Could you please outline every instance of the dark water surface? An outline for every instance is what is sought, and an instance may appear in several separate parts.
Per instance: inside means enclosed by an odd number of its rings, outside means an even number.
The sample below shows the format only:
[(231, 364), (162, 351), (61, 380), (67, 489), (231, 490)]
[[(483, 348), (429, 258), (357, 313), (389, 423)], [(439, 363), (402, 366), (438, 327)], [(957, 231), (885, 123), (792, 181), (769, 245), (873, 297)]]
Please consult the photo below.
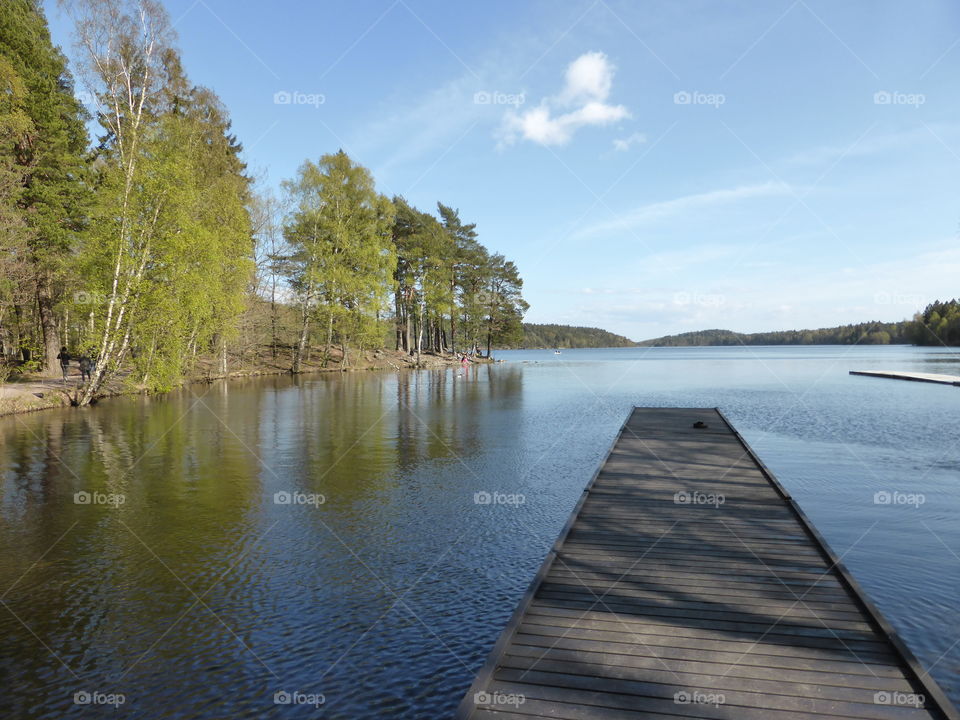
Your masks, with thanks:
[[(719, 406), (794, 496), (939, 683), (960, 704), (960, 388), (849, 376), (849, 369), (895, 369), (960, 374), (960, 353), (940, 349), (813, 347), (650, 349), (503, 352), (505, 364), (472, 368), (466, 379), (454, 371), (263, 379), (199, 386), (161, 398), (109, 400), (90, 410), (50, 411), (0, 420), (0, 718), (142, 717), (147, 718), (443, 718), (452, 713), (632, 405)], [(877, 492), (923, 495), (923, 504), (875, 504)], [(477, 504), (476, 493), (498, 494), (503, 503)], [(296, 693), (296, 703), (275, 704), (275, 693)]]

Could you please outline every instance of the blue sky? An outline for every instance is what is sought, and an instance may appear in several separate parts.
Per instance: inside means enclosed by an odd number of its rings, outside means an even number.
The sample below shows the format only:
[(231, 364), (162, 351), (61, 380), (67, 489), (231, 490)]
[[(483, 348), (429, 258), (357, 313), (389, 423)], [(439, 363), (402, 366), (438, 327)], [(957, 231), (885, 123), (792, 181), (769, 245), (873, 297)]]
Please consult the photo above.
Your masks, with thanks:
[[(346, 2), (166, 0), (190, 79), (214, 89), (228, 106), (251, 167), (271, 185), (293, 175), (301, 161), (341, 148), (374, 172), (381, 193), (401, 194), (425, 211), (440, 200), (477, 225), (483, 243), (519, 264), (532, 321), (600, 326), (636, 339), (715, 326), (744, 331), (830, 326), (849, 322), (904, 319), (932, 300), (960, 296), (960, 91), (960, 5), (949, 0), (710, 2), (588, 0), (461, 3), (413, 0)], [(72, 56), (71, 26), (53, 2), (46, 3), (54, 39)]]

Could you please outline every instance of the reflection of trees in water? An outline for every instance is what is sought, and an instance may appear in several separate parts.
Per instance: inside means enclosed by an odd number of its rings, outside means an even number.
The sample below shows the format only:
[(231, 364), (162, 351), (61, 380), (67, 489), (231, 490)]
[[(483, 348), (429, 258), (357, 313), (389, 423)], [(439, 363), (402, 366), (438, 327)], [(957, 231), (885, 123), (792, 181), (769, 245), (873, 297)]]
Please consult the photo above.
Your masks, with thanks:
[[(4, 514), (23, 512), (27, 503), (42, 513), (55, 511), (71, 519), (86, 515), (73, 502), (73, 493), (82, 490), (127, 495), (123, 513), (131, 514), (149, 506), (150, 517), (177, 523), (179, 518), (215, 511), (223, 521), (238, 522), (246, 509), (259, 504), (263, 481), (289, 481), (290, 488), (320, 492), (332, 484), (347, 493), (425, 461), (472, 455), (480, 446), (491, 407), (513, 406), (521, 401), (522, 369), (475, 364), (461, 377), (461, 370), (315, 376), (311, 378), (274, 378), (194, 387), (162, 397), (112, 400), (88, 411), (64, 410), (4, 422), (0, 434), (3, 450)], [(269, 468), (263, 470), (258, 455)]]
[(491, 403), (519, 403), (522, 375), (519, 368), (472, 366), (464, 377), (456, 377), (460, 370), (325, 375), (291, 379), (286, 390), (277, 390), (268, 418), (262, 419), (263, 433), (278, 448), (277, 461), (292, 489), (320, 493), (347, 503), (386, 488), (399, 475), (426, 461), (453, 460), (473, 454), (482, 446)]
[(488, 365), (473, 365), (465, 371), (439, 371), (399, 374), (397, 378), (397, 452), (400, 465), (407, 469), (424, 460), (463, 457), (473, 454), (482, 446), (492, 404), (520, 402), (522, 390), (522, 371), (518, 368), (498, 368)]
[(515, 407), (522, 398), (522, 369), (474, 364), (462, 378), (456, 370), (314, 376), (310, 378), (276, 378), (192, 387), (163, 397), (115, 399), (89, 410), (50, 411), (32, 417), (9, 419), (0, 424), (2, 515), (16, 525), (16, 547), (24, 542), (42, 552), (75, 520), (79, 523), (74, 532), (97, 547), (138, 542), (117, 523), (100, 522), (110, 516), (72, 502), (75, 491), (123, 494), (126, 500), (118, 515), (149, 543), (167, 544), (182, 528), (192, 533), (189, 545), (197, 551), (243, 529), (245, 516), (264, 501), (265, 487), (334, 494), (343, 499), (362, 496), (423, 462), (468, 457), (481, 449), (493, 407)]
[[(156, 399), (118, 399), (86, 411), (54, 411), (30, 419), (29, 432), (3, 429), (4, 461), (0, 468), (0, 490), (5, 501), (14, 493), (21, 510), (0, 532), (6, 547), (18, 547), (17, 557), (0, 562), (0, 583), (6, 588), (23, 578), (5, 599), (72, 669), (117, 676), (138, 658), (195, 598), (187, 588), (201, 595), (244, 551), (243, 537), (256, 536), (248, 510), (261, 504), (258, 461), (204, 406), (204, 402), (219, 414), (243, 418), (230, 426), (248, 439), (256, 434), (256, 410), (263, 393), (250, 391), (235, 399), (227, 388), (195, 387), (197, 395), (210, 390), (200, 403), (187, 391)], [(155, 652), (177, 654), (200, 633), (219, 637), (212, 643), (227, 648), (235, 641), (224, 627), (199, 608), (169, 634)], [(24, 664), (19, 673), (49, 673), (49, 658), (26, 629), (3, 622), (1, 634), (15, 646)], [(251, 581), (244, 562), (225, 577), (205, 601), (216, 605), (217, 597)], [(74, 502), (74, 493), (81, 491), (125, 496), (120, 508)], [(147, 658), (142, 669), (156, 668), (156, 658)], [(64, 668), (61, 679), (68, 684), (72, 677)]]
[[(272, 581), (253, 544), (276, 518), (282, 516), (283, 536), (314, 537), (308, 526), (320, 519), (342, 529), (338, 519), (386, 542), (391, 529), (363, 503), (388, 501), (397, 479), (428, 461), (449, 461), (450, 472), (462, 472), (456, 456), (470, 459), (488, 440), (497, 408), (518, 406), (522, 391), (520, 369), (473, 366), (465, 379), (450, 371), (266, 379), (249, 383), (196, 386), (164, 397), (116, 399), (86, 411), (66, 410), (0, 422), (0, 542), (18, 551), (0, 559), (0, 584), (8, 588), (23, 575), (6, 599), (65, 661), (92, 673), (120, 673), (172, 623), (171, 608), (186, 608), (194, 599), (181, 581), (200, 595), (228, 568), (232, 568), (204, 601), (221, 608), (225, 598), (269, 592)], [(182, 656), (183, 644), (204, 637), (203, 646), (229, 647), (232, 641), (226, 629), (198, 608), (155, 651), (170, 657)], [(324, 493), (329, 502), (315, 514), (294, 512), (286, 516), (271, 503), (276, 489)], [(0, 651), (35, 647), (35, 640), (10, 617), (0, 622)], [(75, 491), (124, 494), (125, 503), (117, 510), (73, 503)], [(43, 649), (26, 652), (24, 673), (49, 672)], [(156, 668), (156, 658), (146, 658), (142, 669)], [(251, 553), (235, 567), (245, 549)]]

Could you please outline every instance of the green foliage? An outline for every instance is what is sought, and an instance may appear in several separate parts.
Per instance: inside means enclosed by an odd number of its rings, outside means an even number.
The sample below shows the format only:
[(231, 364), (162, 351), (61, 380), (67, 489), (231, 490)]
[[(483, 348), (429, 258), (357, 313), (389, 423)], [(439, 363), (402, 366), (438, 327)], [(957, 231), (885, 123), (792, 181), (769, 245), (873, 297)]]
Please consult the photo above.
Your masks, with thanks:
[(424, 349), (439, 352), (451, 350), (475, 351), (485, 344), (489, 355), (491, 346), (515, 341), (519, 337), (522, 317), (528, 306), (521, 296), (522, 281), (515, 265), (498, 254), (491, 254), (477, 239), (476, 225), (462, 222), (457, 209), (438, 203), (439, 219), (410, 206), (401, 196), (393, 199), (397, 212), (392, 235), (397, 257), (394, 293), (397, 348), (417, 353)]
[(31, 248), (38, 261), (57, 264), (71, 247), (77, 230), (81, 228), (89, 197), (89, 188), (84, 181), (87, 177), (85, 112), (73, 93), (73, 80), (67, 68), (65, 56), (52, 43), (40, 5), (32, 0), (5, 0), (0, 11), (0, 77), (5, 78), (4, 85), (12, 94), (7, 98), (17, 103), (19, 117), (12, 147), (14, 159), (26, 172), (27, 180), (20, 189), (18, 202), (31, 229)]
[(82, 392), (81, 402), (89, 402), (103, 383), (127, 364), (134, 370), (129, 379), (155, 391), (170, 389), (184, 375), (199, 350), (215, 350), (232, 331), (244, 306), (244, 296), (252, 271), (252, 239), (248, 212), (249, 184), (225, 110), (211, 90), (190, 85), (170, 44), (171, 32), (166, 13), (155, 3), (126, 0), (78, 0), (75, 6), (81, 43), (88, 53), (89, 80), (105, 109), (98, 116), (104, 131), (95, 162), (97, 173), (97, 204), (76, 261), (89, 303), (87, 321), (79, 330), (81, 352), (97, 357), (92, 380)]
[(633, 341), (623, 336), (617, 335), (598, 328), (551, 324), (536, 324), (524, 323), (522, 328), (523, 334), (521, 341), (503, 345), (506, 347), (543, 348), (594, 348), (631, 347), (637, 345)]
[(489, 356), (492, 345), (503, 346), (515, 343), (523, 337), (522, 318), (529, 306), (522, 298), (522, 280), (514, 263), (505, 259), (501, 254), (491, 255), (488, 266), (487, 288), (483, 302), (485, 316), (487, 353)]
[[(41, 338), (26, 328), (17, 345), (42, 347), (47, 370), (54, 371), (60, 342), (55, 315), (69, 280), (66, 266), (83, 227), (90, 198), (88, 179), (86, 113), (73, 95), (73, 81), (62, 53), (53, 45), (41, 5), (33, 0), (5, 0), (0, 6), (0, 232), (0, 248), (4, 272), (17, 274), (21, 292), (34, 295)], [(24, 298), (9, 288), (0, 287), (0, 324), (6, 307), (22, 305)]]
[(960, 346), (960, 301), (953, 299), (945, 302), (937, 301), (927, 306), (922, 313), (918, 314), (909, 329), (911, 340), (917, 345), (937, 345)]
[(904, 321), (894, 323), (872, 322), (809, 330), (774, 331), (748, 334), (718, 329), (689, 332), (638, 342), (640, 346), (721, 346), (744, 345), (798, 345), (821, 344), (825, 345), (880, 344), (902, 344), (911, 342), (911, 323)]
[(390, 237), (394, 213), (393, 205), (376, 191), (372, 177), (367, 169), (356, 164), (342, 151), (324, 156), (316, 163), (307, 160), (300, 168), (296, 179), (285, 183), (284, 187), (296, 207), (284, 230), (284, 235), (291, 249), (288, 267), (290, 284), (302, 309), (303, 322), (293, 369), (298, 372), (312, 322), (316, 320), (326, 329), (328, 350), (335, 333), (343, 345), (353, 342), (369, 344), (379, 337), (378, 318), (385, 308), (391, 270), (395, 262)]
[(370, 172), (340, 151), (303, 164), (296, 178), (284, 184), (286, 204), (253, 193), (225, 107), (211, 90), (190, 84), (175, 48), (171, 23), (159, 0), (63, 0), (75, 22), (82, 73), (95, 101), (101, 133), (94, 148), (88, 148), (85, 112), (75, 98), (64, 56), (51, 43), (39, 0), (8, 0), (0, 5), (0, 251), (0, 356), (24, 362), (30, 357), (57, 357), (61, 331), (72, 354), (94, 358), (92, 378), (80, 391), (79, 402), (86, 405), (117, 375), (155, 392), (171, 388), (207, 357), (217, 356), (220, 374), (226, 372), (228, 347), (253, 344), (268, 315), (272, 358), (290, 357), (297, 372), (315, 340), (325, 344), (328, 359), (335, 341), (347, 366), (351, 352), (382, 346), (389, 333), (409, 352), (477, 348), (483, 343), (517, 339), (523, 312), (522, 283), (515, 265), (479, 244), (474, 224), (463, 223), (455, 209), (439, 204), (439, 218), (378, 194)]

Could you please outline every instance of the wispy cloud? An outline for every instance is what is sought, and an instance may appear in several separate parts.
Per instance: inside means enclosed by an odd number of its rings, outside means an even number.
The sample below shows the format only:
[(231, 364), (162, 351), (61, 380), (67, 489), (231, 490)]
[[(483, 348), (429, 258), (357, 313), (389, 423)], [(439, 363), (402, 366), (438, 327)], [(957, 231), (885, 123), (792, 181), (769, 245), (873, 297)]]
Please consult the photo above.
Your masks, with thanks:
[[(960, 271), (960, 251), (952, 238), (924, 241), (918, 237), (907, 253), (894, 260), (806, 272), (785, 273), (781, 271), (732, 275), (674, 274), (658, 270), (662, 258), (654, 256), (643, 259), (659, 282), (636, 286), (598, 284), (567, 294), (583, 296), (558, 321), (599, 326), (638, 339), (692, 330), (723, 328), (744, 332), (826, 327), (847, 323), (906, 320), (930, 301), (953, 296), (954, 279)], [(552, 321), (557, 314), (551, 309), (550, 319), (533, 317), (531, 321)]]
[(647, 204), (629, 211), (611, 220), (595, 224), (584, 228), (575, 235), (579, 237), (632, 229), (647, 223), (684, 213), (709, 207), (720, 206), (760, 197), (782, 196), (791, 194), (791, 187), (785, 183), (767, 182), (767, 183), (742, 186), (730, 189), (723, 189), (684, 196), (670, 200)]
[(628, 152), (632, 146), (645, 143), (647, 139), (645, 135), (641, 133), (636, 132), (624, 138), (613, 139), (613, 145), (614, 149), (619, 152)]
[(351, 133), (357, 137), (357, 146), (364, 152), (378, 155), (386, 150), (385, 156), (374, 167), (378, 177), (390, 177), (390, 173), (395, 167), (434, 156), (438, 156), (478, 119), (484, 108), (475, 104), (472, 99), (477, 83), (471, 75), (465, 73), (441, 86), (422, 94), (414, 103), (403, 105), (399, 103), (382, 117)]
[[(787, 158), (786, 162), (793, 165), (823, 165), (833, 162), (842, 157), (863, 157), (881, 155), (893, 155), (913, 148), (920, 144), (933, 144), (937, 142), (928, 128), (921, 126), (880, 134), (871, 134), (851, 146), (835, 145), (824, 145), (796, 153)], [(958, 126), (954, 124), (939, 123), (931, 126), (939, 134), (955, 136)]]
[(509, 145), (519, 138), (543, 145), (563, 145), (569, 142), (578, 129), (589, 126), (605, 126), (630, 117), (630, 113), (624, 106), (608, 104), (615, 68), (603, 52), (590, 52), (582, 55), (572, 62), (566, 70), (564, 85), (559, 94), (544, 98), (538, 106), (522, 112), (510, 111), (505, 116), (502, 131), (502, 144)]

